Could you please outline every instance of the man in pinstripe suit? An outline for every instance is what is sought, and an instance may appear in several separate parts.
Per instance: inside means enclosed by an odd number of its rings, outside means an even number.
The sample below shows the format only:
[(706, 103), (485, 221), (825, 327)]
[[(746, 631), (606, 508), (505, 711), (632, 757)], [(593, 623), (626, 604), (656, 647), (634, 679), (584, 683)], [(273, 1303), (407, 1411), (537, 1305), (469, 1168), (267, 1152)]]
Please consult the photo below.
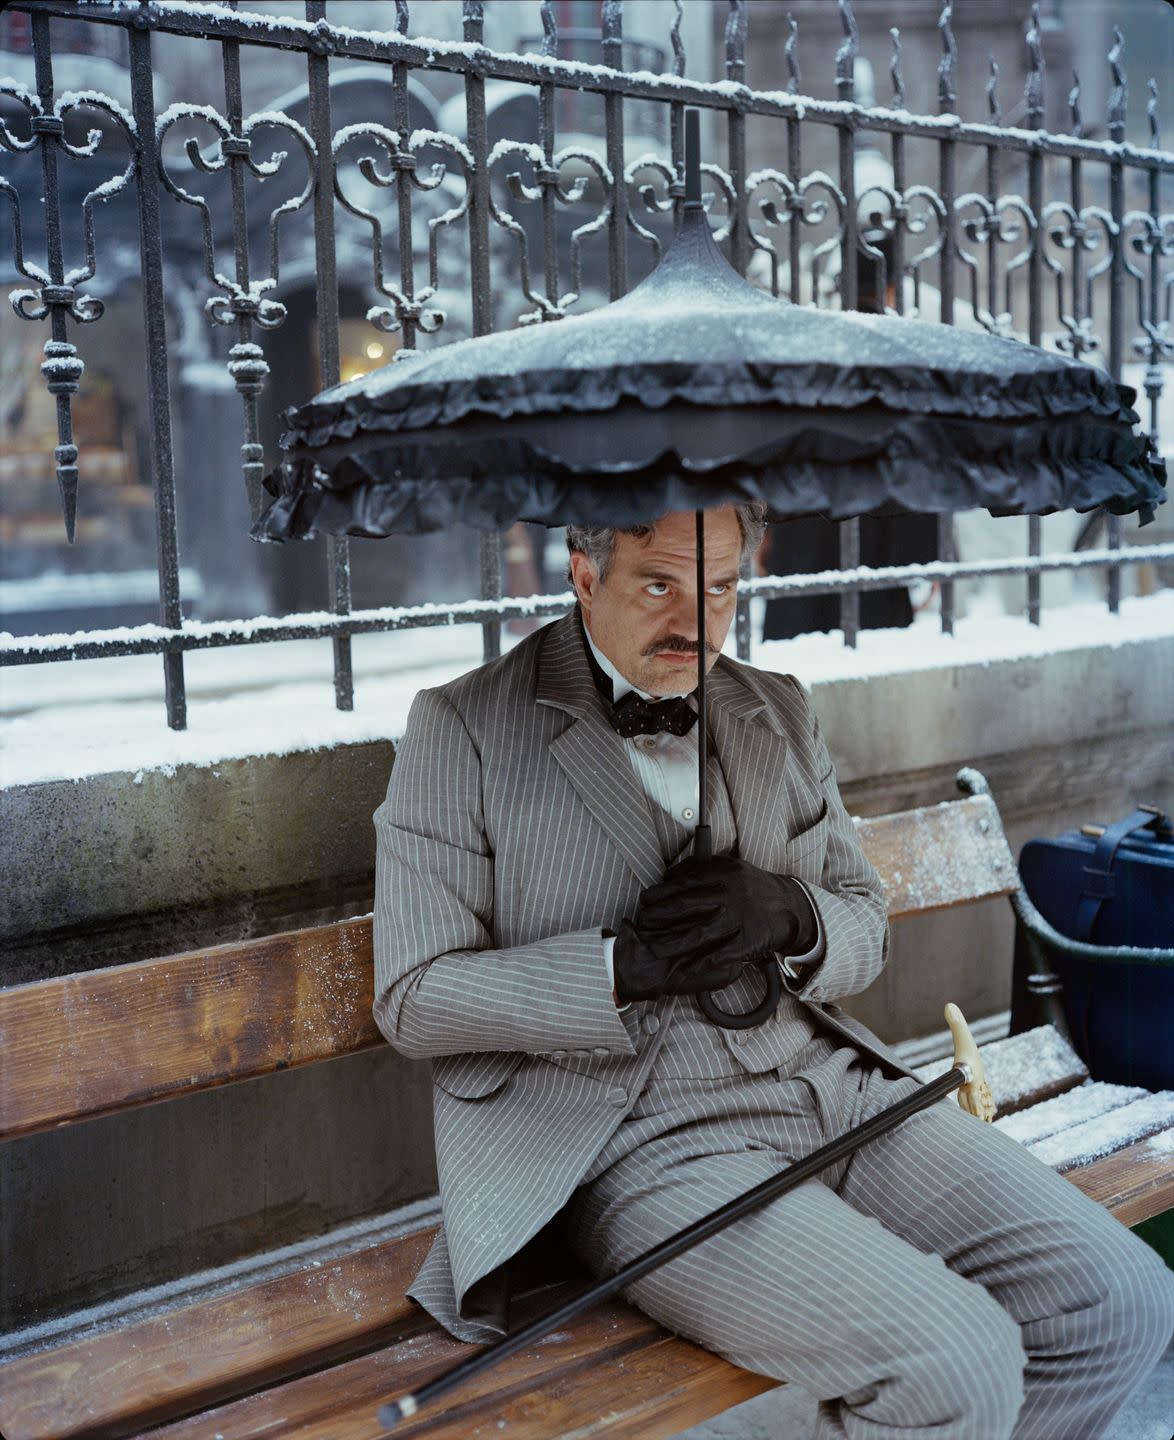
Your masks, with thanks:
[[(763, 522), (752, 506), (710, 511), (705, 554), (713, 865), (688, 861), (696, 800), (696, 729), (682, 711), (698, 649), (693, 515), (673, 513), (634, 531), (569, 531), (578, 610), (529, 636), (504, 657), (415, 699), (383, 804), (376, 810), (375, 1019), (403, 1055), (432, 1059), (442, 1230), (410, 1293), (460, 1339), (489, 1340), (503, 1329), (502, 1284), (508, 1262), (557, 1216), (577, 1254), (603, 1273), (908, 1093), (920, 1083), (880, 1041), (833, 1002), (867, 987), (886, 963), (888, 930), (882, 890), (855, 837), (808, 694), (794, 677), (761, 671), (718, 655), (732, 621), (739, 557), (757, 545)], [(1108, 1214), (1007, 1137), (943, 1101), (633, 1286), (628, 1296), (667, 1326), (751, 1369), (799, 1383), (819, 1397), (819, 1436), (1066, 1440), (1097, 1436), (1162, 1353), (1174, 1328), (1174, 1284), (1157, 1256)], [(749, 1010), (762, 987), (753, 958), (783, 967), (784, 996), (774, 1017), (751, 1030), (719, 1030), (702, 1017), (694, 993), (720, 982), (723, 1009)]]

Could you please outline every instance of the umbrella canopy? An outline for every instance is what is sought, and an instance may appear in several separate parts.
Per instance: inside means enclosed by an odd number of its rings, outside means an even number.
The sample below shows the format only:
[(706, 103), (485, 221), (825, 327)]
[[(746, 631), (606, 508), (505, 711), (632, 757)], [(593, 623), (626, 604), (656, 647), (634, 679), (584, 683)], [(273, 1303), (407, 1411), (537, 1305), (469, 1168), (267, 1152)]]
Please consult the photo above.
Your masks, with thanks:
[(689, 190), (677, 235), (656, 269), (625, 297), (580, 317), (458, 342), (404, 359), (325, 391), (287, 414), (284, 463), (263, 482), (273, 497), (250, 531), (255, 540), (276, 541), (326, 534), (424, 533), (457, 523), (500, 529), (520, 519), (551, 524), (632, 525), (670, 511), (761, 499), (776, 517), (988, 509), (995, 516), (1105, 507), (1119, 515), (1139, 511), (1144, 525), (1164, 498), (1165, 469), (1146, 434), (1134, 434), (1136, 392), (1083, 362), (1010, 339), (895, 316), (813, 310), (773, 298), (738, 275), (717, 248), (701, 205), (698, 167), (690, 164)]

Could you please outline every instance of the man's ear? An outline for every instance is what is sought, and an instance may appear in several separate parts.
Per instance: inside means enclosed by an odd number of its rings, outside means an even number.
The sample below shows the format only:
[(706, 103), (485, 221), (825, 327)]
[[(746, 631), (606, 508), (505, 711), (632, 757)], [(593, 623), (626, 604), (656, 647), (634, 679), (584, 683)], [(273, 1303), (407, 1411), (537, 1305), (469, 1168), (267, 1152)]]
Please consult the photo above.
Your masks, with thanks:
[(570, 563), (572, 582), (579, 600), (585, 612), (589, 612), (599, 581), (594, 565), (582, 551), (573, 551), (570, 556)]

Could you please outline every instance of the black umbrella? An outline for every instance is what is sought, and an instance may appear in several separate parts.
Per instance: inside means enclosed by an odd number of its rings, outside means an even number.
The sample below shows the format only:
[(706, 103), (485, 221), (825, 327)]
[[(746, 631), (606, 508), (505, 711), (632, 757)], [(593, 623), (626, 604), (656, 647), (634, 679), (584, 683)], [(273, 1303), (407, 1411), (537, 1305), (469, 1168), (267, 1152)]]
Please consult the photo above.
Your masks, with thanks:
[[(626, 296), (581, 317), (440, 346), (331, 388), (289, 413), (283, 464), (263, 482), (273, 499), (253, 524), (252, 537), (273, 542), (325, 534), (377, 537), (442, 529), (457, 523), (498, 530), (518, 520), (624, 527), (676, 510), (697, 509), (699, 636), (703, 635), (702, 514), (706, 506), (765, 500), (774, 516), (920, 513), (985, 508), (997, 516), (1102, 507), (1149, 521), (1164, 498), (1165, 470), (1131, 405), (1137, 393), (1082, 362), (1010, 339), (887, 315), (818, 311), (777, 300), (750, 284), (727, 263), (713, 240), (701, 201), (697, 111), (686, 111), (686, 196), (676, 237), (656, 269)], [(718, 1023), (750, 1025), (772, 1014), (781, 983), (772, 965), (765, 1004), (744, 1017), (728, 1017), (703, 996), (705, 1012)], [(708, 855), (705, 724), (699, 725), (698, 855)], [(704, 712), (704, 646), (700, 648), (698, 698)]]

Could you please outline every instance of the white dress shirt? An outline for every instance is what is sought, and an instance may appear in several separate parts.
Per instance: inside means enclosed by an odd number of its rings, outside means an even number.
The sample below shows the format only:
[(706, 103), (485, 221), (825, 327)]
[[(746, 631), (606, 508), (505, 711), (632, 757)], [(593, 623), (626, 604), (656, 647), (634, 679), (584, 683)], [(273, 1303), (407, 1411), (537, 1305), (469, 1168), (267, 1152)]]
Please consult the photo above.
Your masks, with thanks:
[[(695, 726), (684, 736), (667, 732), (621, 738), (637, 776), (647, 795), (689, 830), (695, 830), (698, 804), (698, 748), (697, 731)], [(799, 956), (779, 957), (781, 968), (788, 982), (798, 987), (805, 978), (803, 972), (823, 959), (825, 938), (818, 910), (812, 902), (817, 928), (816, 942), (810, 950)], [(637, 690), (598, 647), (584, 624), (584, 635), (599, 665), (612, 682), (614, 704), (632, 689), (650, 703), (667, 697)], [(603, 937), (604, 959), (614, 989), (614, 937)], [(688, 703), (697, 710), (697, 697), (689, 692)], [(797, 880), (811, 900), (810, 893), (802, 882)]]

